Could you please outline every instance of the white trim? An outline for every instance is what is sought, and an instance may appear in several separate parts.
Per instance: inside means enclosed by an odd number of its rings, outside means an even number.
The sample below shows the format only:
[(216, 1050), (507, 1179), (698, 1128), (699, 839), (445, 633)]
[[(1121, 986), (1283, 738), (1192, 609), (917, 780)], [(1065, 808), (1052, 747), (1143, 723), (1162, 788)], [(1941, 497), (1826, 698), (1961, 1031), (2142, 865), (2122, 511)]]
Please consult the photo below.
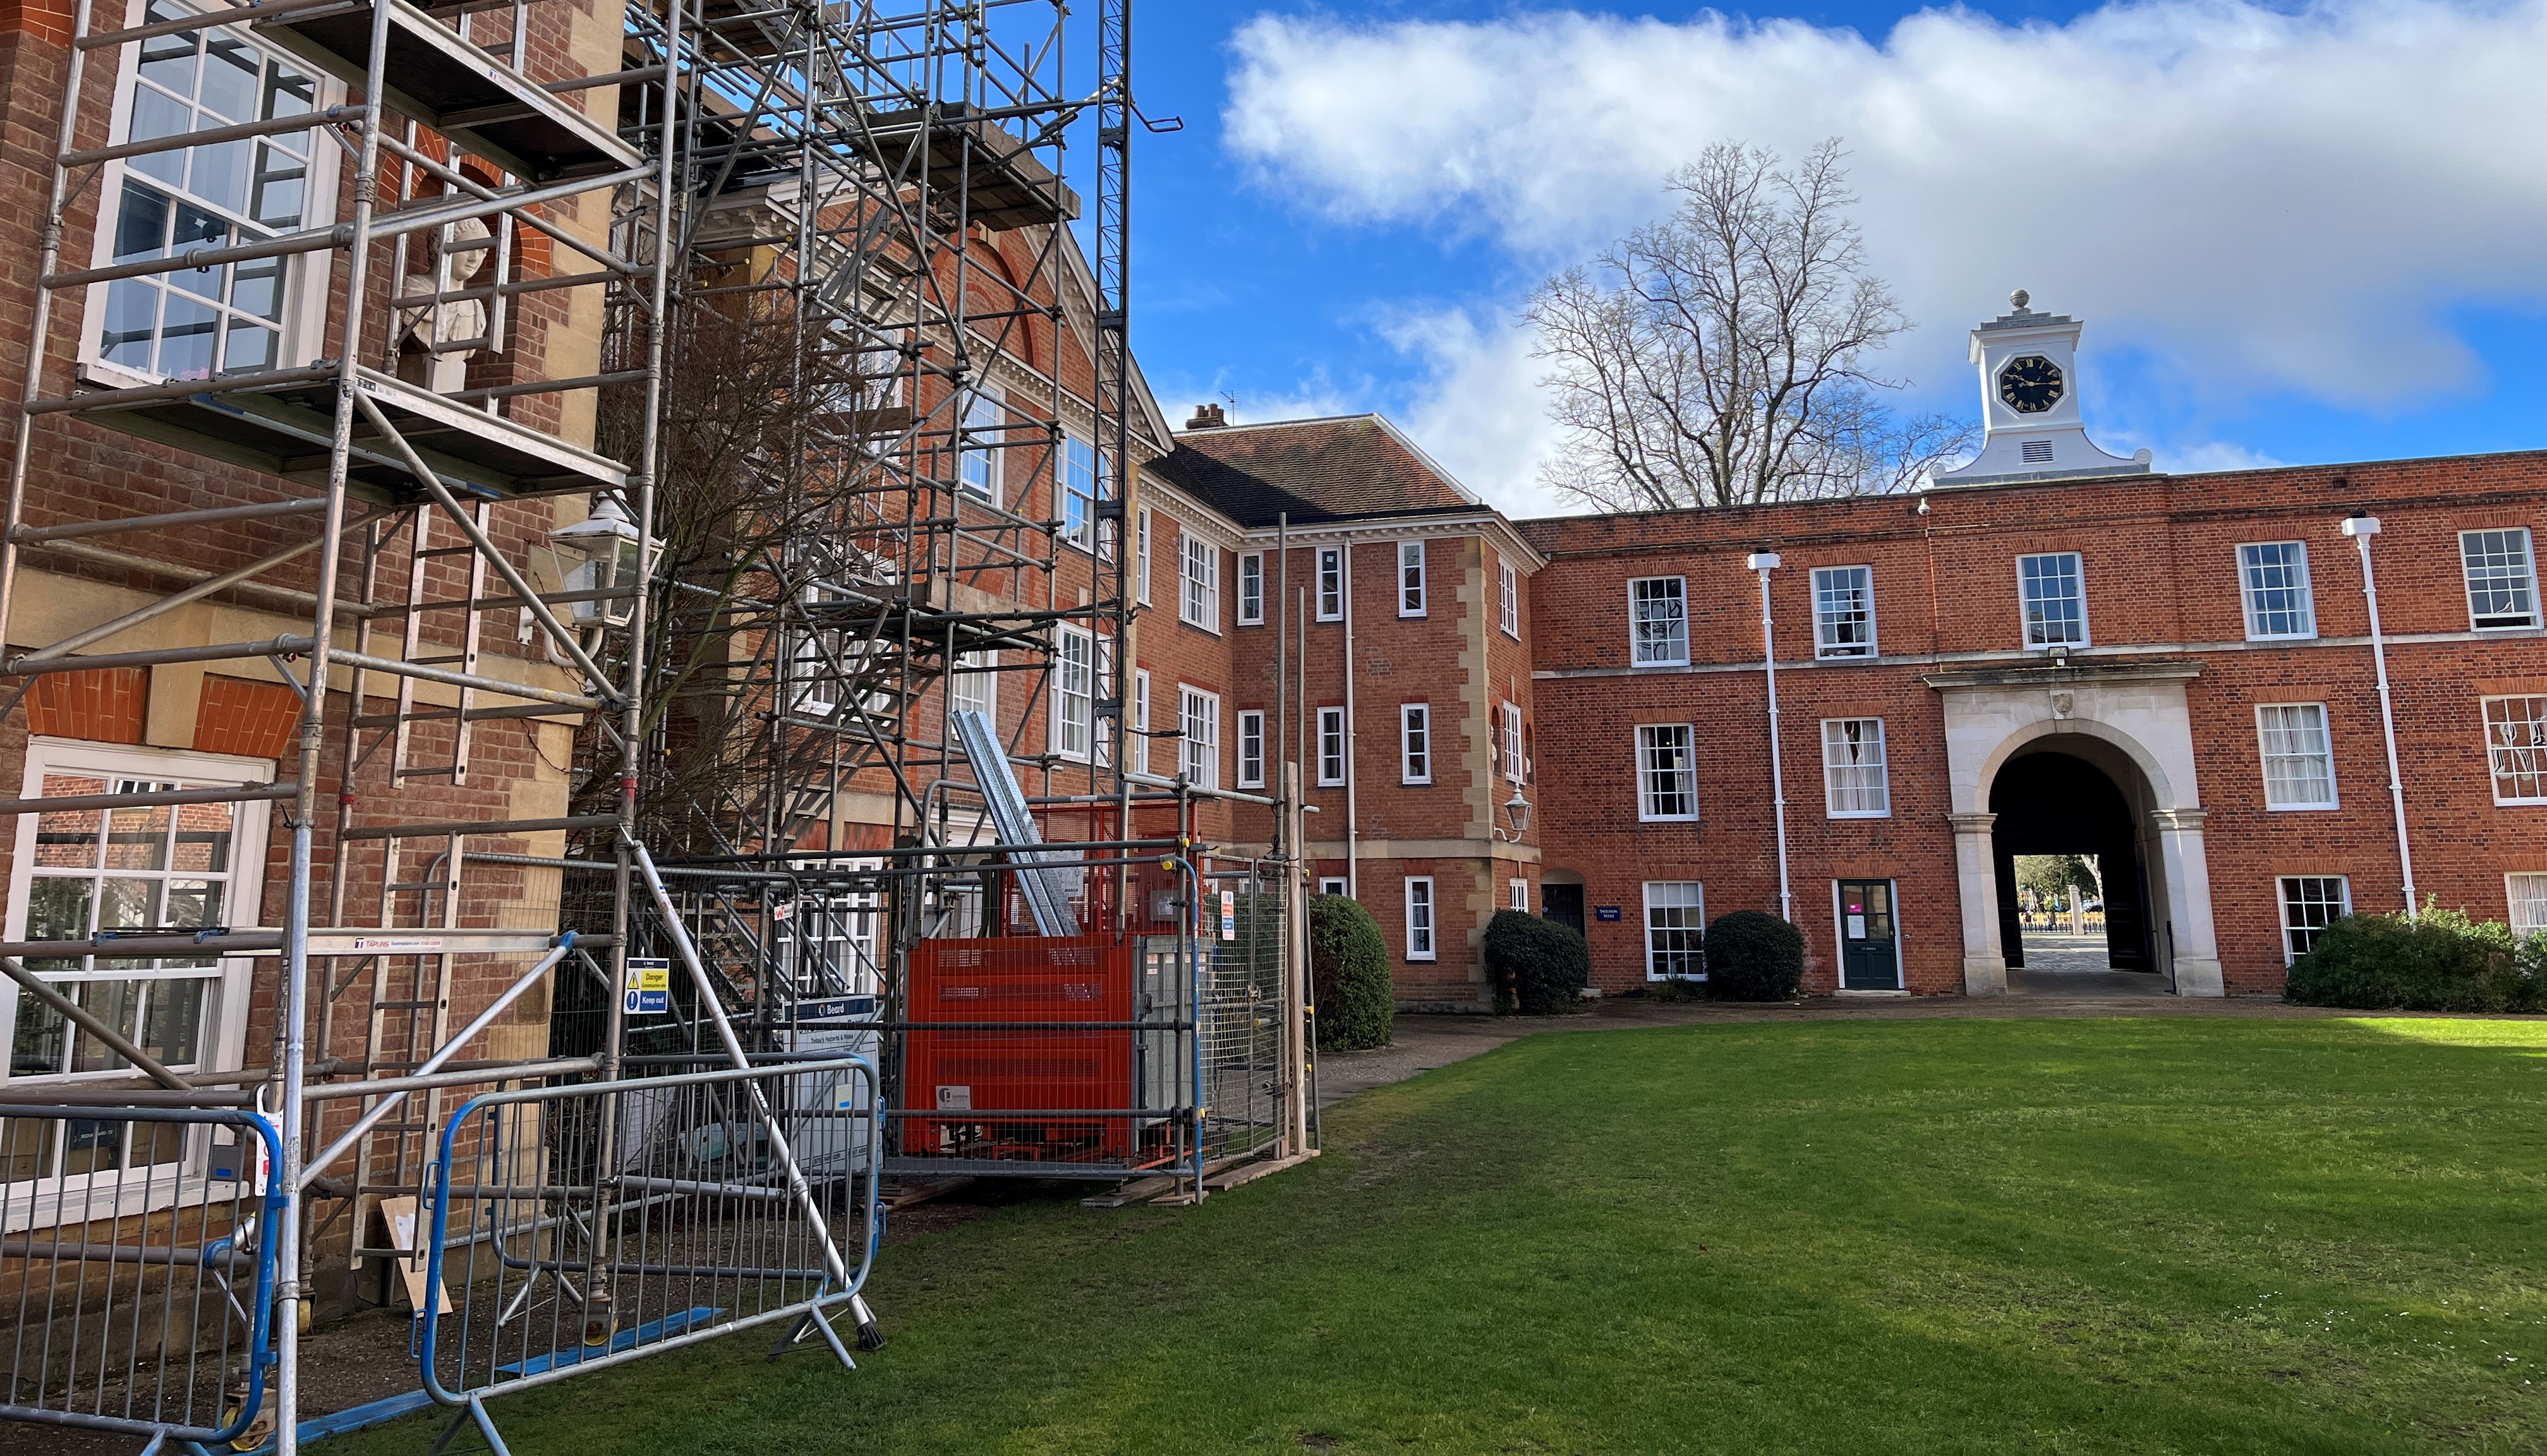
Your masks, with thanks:
[[(1695, 726), (1688, 723), (1672, 724), (1637, 724), (1631, 729), (1632, 782), (1638, 820), (1644, 822), (1697, 822), (1700, 816), (1695, 760)], [(1655, 729), (1677, 729), (1686, 736), (1687, 765), (1684, 771), (1690, 810), (1685, 814), (1660, 814), (1652, 812), (1647, 776), (1646, 755), (1647, 751), (1646, 734)]]
[[(2517, 938), (2547, 930), (2547, 873), (2533, 872), (2508, 872), (2504, 877), (2506, 911), (2506, 923), (2510, 924)], [(2517, 908), (2524, 900), (2513, 893), (2514, 883), (2525, 880), (2540, 882), (2540, 896), (2532, 902), (2541, 905), (2541, 913), (2537, 921), (2524, 929), (2520, 922)]]
[(1429, 703), (1410, 703), (1400, 705), (1400, 728), (1401, 785), (1406, 786), (1430, 786), (1433, 780), (1430, 770), (1434, 755)]
[[(1049, 747), (1056, 755), (1073, 762), (1091, 762), (1096, 734), (1095, 702), (1097, 696), (1095, 637), (1091, 632), (1064, 624), (1058, 628), (1047, 711)], [(1064, 732), (1070, 722), (1069, 709), (1075, 695), (1088, 705), (1085, 727), (1090, 744), (1075, 751), (1065, 745)], [(1069, 690), (1069, 643), (1075, 641), (1087, 643), (1085, 665), (1088, 675), (1087, 687), (1077, 696)]]
[[(1807, 579), (1810, 594), (1815, 661), (1875, 661), (1881, 653), (1873, 587), (1872, 564), (1837, 564), (1810, 568)], [(1826, 572), (1856, 571), (1865, 573), (1865, 591), (1866, 641), (1862, 648), (1854, 646), (1833, 647), (1824, 641), (1821, 579)]]
[(1323, 895), (1335, 895), (1342, 896), (1348, 894), (1348, 881), (1346, 877), (1338, 876), (1321, 876), (1318, 882), (1318, 894)]
[[(1316, 709), (1317, 756), (1317, 784), (1321, 787), (1342, 787), (1350, 781), (1352, 772), (1350, 735), (1346, 732), (1345, 710), (1342, 706), (1323, 706)], [(1326, 750), (1330, 734), (1330, 723), (1336, 750), (1332, 757), (1338, 773), (1331, 778), (1326, 773), (1330, 757)]]
[(1396, 545), (1396, 587), (1398, 603), (1397, 616), (1402, 619), (1427, 617), (1429, 610), (1429, 584), (1425, 543), (1420, 540), (1399, 541)]
[[(986, 382), (979, 384), (959, 420), (958, 463), (958, 497), (968, 495), (1000, 508), (1006, 508), (1006, 448), (1010, 427), (1003, 389)], [(976, 456), (983, 462), (986, 488), (977, 488), (966, 475)], [(968, 443), (977, 434), (997, 437), (997, 445), (974, 447)]]
[(1130, 753), (1131, 765), (1135, 772), (1147, 773), (1151, 771), (1150, 745), (1152, 681), (1150, 670), (1136, 668), (1134, 675), (1133, 717)]
[(1508, 908), (1526, 913), (1530, 912), (1529, 899), (1529, 881), (1525, 878), (1513, 878), (1508, 881)]
[[(1265, 568), (1265, 552), (1241, 552), (1238, 556), (1238, 582), (1236, 624), (1240, 626), (1263, 626), (1265, 619), (1264, 603), (1267, 579)], [(1250, 610), (1250, 591), (1251, 577), (1254, 589), (1254, 608)]]
[(1510, 559), (1500, 559), (1499, 564), (1499, 628), (1511, 641), (1522, 642), (1519, 570)]
[[(1852, 715), (1821, 720), (1819, 732), (1824, 773), (1826, 817), (1831, 820), (1890, 818), (1888, 733), (1884, 718), (1880, 716)], [(1840, 789), (1833, 777), (1836, 767), (1831, 755), (1833, 727), (1838, 725), (1871, 722), (1876, 726), (1874, 744), (1877, 760), (1873, 766), (1881, 772), (1880, 789), (1884, 805), (1880, 810), (1839, 810), (1836, 806)], [(1847, 765), (1854, 768), (1867, 765)]]
[[(1205, 788), (1220, 788), (1219, 730), (1221, 699), (1217, 693), (1180, 681), (1180, 771), (1194, 785)], [(1197, 734), (1194, 728), (1198, 722), (1208, 732)]]
[[(2541, 619), (2534, 538), (2526, 526), (2465, 529), (2458, 533), (2461, 580), (2469, 611), (2470, 631), (2493, 634), (2534, 630), (2540, 626)], [(2492, 625), (2480, 625), (2473, 585), (2469, 578), (2468, 542), (2473, 536), (2517, 534), (2521, 542), (2526, 579), (2523, 586), (2528, 602), (2528, 610), (2524, 621)]]
[(1153, 605), (1151, 577), (1153, 561), (1153, 526), (1151, 509), (1145, 505), (1137, 511), (1136, 585), (1136, 602), (1143, 607)]
[[(2531, 796), (2505, 798), (2501, 788), (2504, 777), (2496, 757), (2497, 752), (2530, 755), (2534, 760), (2547, 758), (2547, 747), (2540, 744), (2547, 739), (2547, 732), (2540, 729), (2538, 725), (2547, 724), (2547, 694), (2503, 694), (2480, 697), (2480, 723), (2485, 748), (2490, 787), (2495, 805), (2503, 807), (2547, 804), (2547, 792)], [(2533, 743), (2526, 745), (2498, 745), (2494, 738), (2494, 724), (2489, 709), (2494, 703), (2520, 701), (2541, 704), (2539, 717), (2523, 720), (2530, 725)], [(2547, 773), (2541, 773), (2542, 787), (2547, 789)], [(2510, 777), (2528, 777), (2533, 775), (2515, 774)]]
[[(1687, 583), (1685, 575), (1660, 575), (1630, 578), (1626, 585), (1629, 613), (1629, 652), (1628, 663), (1631, 668), (1662, 668), (1686, 666), (1692, 662), (1692, 653)], [(1670, 581), (1676, 588), (1675, 596), (1680, 606), (1678, 656), (1647, 658), (1640, 657), (1637, 588), (1645, 583)]]
[[(1702, 937), (1701, 963), (1704, 967), (1704, 935), (1707, 923), (1704, 881), (1695, 880), (1642, 881), (1641, 891), (1639, 931), (1645, 977), (1649, 983), (1671, 979), (1655, 970), (1654, 927), (1652, 921), (1654, 888), (1660, 886), (1689, 886), (1697, 892), (1695, 905), (1671, 905), (1666, 908), (1697, 910), (1696, 927), (1672, 927), (1697, 929)], [(1679, 979), (1704, 982), (1709, 978), (1703, 968), (1698, 975)]]
[(1206, 536), (1182, 528), (1177, 556), (1179, 559), (1179, 622), (1216, 636), (1220, 635), (1220, 556), (1223, 548)]
[[(1262, 788), (1265, 783), (1266, 714), (1265, 710), (1241, 710), (1237, 715), (1237, 788)], [(1249, 744), (1251, 725), (1255, 743), (1255, 768), (1251, 774)]]
[[(1405, 959), (1410, 962), (1432, 962), (1438, 960), (1440, 902), (1435, 878), (1431, 876), (1409, 876), (1403, 881), (1404, 926), (1406, 941)], [(1424, 950), (1415, 949), (1416, 918), (1416, 888), (1420, 884), (1424, 889)]]
[(1527, 725), (1520, 705), (1507, 699), (1501, 701), (1500, 723), (1503, 740), (1500, 769), (1506, 781), (1517, 786), (1528, 783), (1529, 766), (1527, 750)]
[[(1347, 549), (1341, 545), (1317, 548), (1313, 557), (1313, 601), (1314, 619), (1319, 622), (1342, 622), (1346, 616), (1345, 605), (1350, 586), (1346, 570)], [(1335, 609), (1330, 611), (1327, 604), (1327, 568), (1331, 555), (1335, 568)]]
[[(2326, 703), (2302, 701), (2283, 703), (2255, 703), (2253, 710), (2259, 755), (2259, 774), (2266, 810), (2271, 813), (2331, 811), (2340, 808), (2331, 740), (2330, 714)], [(2326, 783), (2326, 798), (2322, 801), (2274, 803), (2270, 766), (2275, 757), (2294, 758), (2306, 756), (2299, 754), (2274, 754), (2269, 746), (2265, 717), (2270, 711), (2314, 708), (2317, 716), (2316, 728), (2321, 737)]]
[[(2054, 646), (2084, 648), (2092, 643), (2083, 566), (2083, 554), (2074, 550), (2020, 553), (2013, 562), (2020, 610), (2020, 637), (2023, 649), (2028, 652), (2049, 652)], [(2066, 557), (2076, 562), (2075, 575), (2077, 587), (2078, 637), (2073, 641), (2036, 642), (2030, 640), (2031, 625), (2027, 617), (2027, 603), (2025, 593), (2025, 561)]]
[[(2241, 542), (2235, 549), (2236, 575), (2246, 639), (2250, 642), (2290, 642), (2311, 640), (2318, 636), (2314, 597), (2313, 574), (2305, 540)], [(2303, 632), (2269, 633), (2259, 630), (2254, 588), (2248, 576), (2247, 552), (2266, 547), (2291, 548), (2298, 552), (2298, 591), (2307, 626)]]
[(2292, 932), (2296, 927), (2291, 924), (2291, 904), (2286, 889), (2290, 882), (2302, 880), (2333, 881), (2338, 887), (2338, 913), (2344, 915), (2352, 913), (2348, 874), (2293, 874), (2275, 876), (2273, 890), (2283, 960), (2286, 967), (2294, 965), (2297, 958), (2291, 947)]

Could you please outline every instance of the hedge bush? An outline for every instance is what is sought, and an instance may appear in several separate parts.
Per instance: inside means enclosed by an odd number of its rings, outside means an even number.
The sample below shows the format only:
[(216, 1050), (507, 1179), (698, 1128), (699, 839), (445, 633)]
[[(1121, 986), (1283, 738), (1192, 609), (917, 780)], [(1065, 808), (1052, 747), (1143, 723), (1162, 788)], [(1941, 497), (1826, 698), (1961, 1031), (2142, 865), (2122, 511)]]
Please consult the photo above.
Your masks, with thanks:
[(2367, 1009), (2408, 1009), (2464, 1012), (2528, 1012), (2547, 1009), (2547, 937), (2537, 936), (2516, 947), (2509, 927), (2500, 922), (2472, 920), (2465, 912), (2428, 907), (2413, 920), (2401, 913), (2344, 916), (2325, 927), (2314, 947), (2296, 962), (2286, 984), (2286, 999), (2298, 1003)]
[(1796, 926), (1776, 916), (1758, 910), (1737, 910), (1716, 918), (1705, 933), (1704, 950), (1710, 995), (1718, 999), (1753, 1001), (1789, 1000), (1799, 995), (1802, 974), (1803, 938)]
[(1531, 1015), (1553, 1014), (1579, 1008), (1589, 975), (1588, 942), (1581, 932), (1554, 920), (1507, 908), (1493, 915), (1483, 935), (1483, 950), (1488, 971), (1497, 985), (1499, 1003), (1509, 996), (1514, 1008)]
[(1320, 895), (1309, 899), (1309, 940), (1315, 1011), (1315, 1034), (1319, 1050), (1355, 1050), (1389, 1045), (1393, 1027), (1394, 987), (1384, 940), (1376, 922), (1361, 903), (1343, 895)]

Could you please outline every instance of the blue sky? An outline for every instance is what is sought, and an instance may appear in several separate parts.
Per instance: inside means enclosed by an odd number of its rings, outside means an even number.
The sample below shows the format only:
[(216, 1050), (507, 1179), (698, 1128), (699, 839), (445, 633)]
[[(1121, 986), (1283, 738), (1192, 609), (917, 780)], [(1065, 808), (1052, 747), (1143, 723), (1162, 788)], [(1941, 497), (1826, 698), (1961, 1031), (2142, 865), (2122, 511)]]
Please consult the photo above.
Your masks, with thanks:
[(1534, 479), (1549, 443), (1517, 311), (1530, 286), (1661, 207), (1661, 174), (1712, 140), (1737, 136), (1791, 153), (1834, 133), (1850, 147), (1868, 244), (1920, 326), (1882, 362), (1916, 407), (1976, 409), (1964, 332), (2022, 285), (2042, 306), (2084, 317), (2089, 429), (2110, 449), (2154, 448), (2164, 469), (2347, 460), (2546, 447), (2547, 267), (2547, 0), (2520, 5), (2332, 0), (2299, 11), (2227, 0), (2126, 0), (2110, 6), (2005, 3), (1943, 12), (1869, 2), (1726, 16), (1684, 4), (1622, 10), (1406, 0), (1309, 5), (1145, 0), (1137, 7), (1136, 83), (1146, 114), (1184, 118), (1182, 132), (1141, 136), (1135, 160), (1134, 347), (1172, 417), (1218, 397), (1249, 421), (1362, 408), (1388, 412), (1472, 485), (1519, 513), (1558, 508)]

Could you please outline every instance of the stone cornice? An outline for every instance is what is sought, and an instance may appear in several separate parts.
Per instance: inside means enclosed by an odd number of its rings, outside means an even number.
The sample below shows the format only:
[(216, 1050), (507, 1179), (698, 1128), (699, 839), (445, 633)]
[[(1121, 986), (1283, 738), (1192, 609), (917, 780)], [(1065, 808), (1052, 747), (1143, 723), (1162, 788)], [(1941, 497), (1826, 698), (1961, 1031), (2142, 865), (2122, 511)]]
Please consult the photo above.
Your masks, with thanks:
[(2182, 660), (2099, 661), (2073, 659), (2067, 667), (2030, 663), (1922, 674), (1921, 681), (1937, 691), (1991, 687), (2059, 688), (2064, 687), (2095, 687), (2110, 683), (2149, 681), (2188, 681), (2199, 676), (2204, 669), (2200, 661)]

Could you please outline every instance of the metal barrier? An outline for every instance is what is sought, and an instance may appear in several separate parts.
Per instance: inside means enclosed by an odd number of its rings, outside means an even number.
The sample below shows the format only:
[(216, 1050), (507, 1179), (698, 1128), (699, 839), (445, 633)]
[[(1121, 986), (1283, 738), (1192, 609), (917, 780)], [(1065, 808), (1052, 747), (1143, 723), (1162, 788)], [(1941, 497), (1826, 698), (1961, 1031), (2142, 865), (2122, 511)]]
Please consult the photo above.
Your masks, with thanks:
[[(858, 1299), (880, 1236), (878, 1079), (871, 1062), (853, 1057), (640, 1079), (491, 1093), (465, 1103), (446, 1125), (430, 1182), (430, 1251), (417, 1292), (420, 1312), (450, 1302), (439, 1318), (420, 1318), (419, 1363), (426, 1392), (506, 1451), (483, 1406), (488, 1397), (771, 1323), (794, 1322), (778, 1348), (818, 1332), (846, 1367), (855, 1364), (828, 1318), (843, 1305), (857, 1313), (863, 1344), (877, 1341)], [(834, 1235), (834, 1209), (846, 1213), (849, 1249)]]
[(15, 1310), (0, 1418), (147, 1435), (151, 1445), (228, 1443), (260, 1426), (273, 1357), (270, 1341), (278, 1227), (289, 1206), (277, 1132), (264, 1118), (243, 1109), (79, 1105), (0, 1105), (0, 1299)]

